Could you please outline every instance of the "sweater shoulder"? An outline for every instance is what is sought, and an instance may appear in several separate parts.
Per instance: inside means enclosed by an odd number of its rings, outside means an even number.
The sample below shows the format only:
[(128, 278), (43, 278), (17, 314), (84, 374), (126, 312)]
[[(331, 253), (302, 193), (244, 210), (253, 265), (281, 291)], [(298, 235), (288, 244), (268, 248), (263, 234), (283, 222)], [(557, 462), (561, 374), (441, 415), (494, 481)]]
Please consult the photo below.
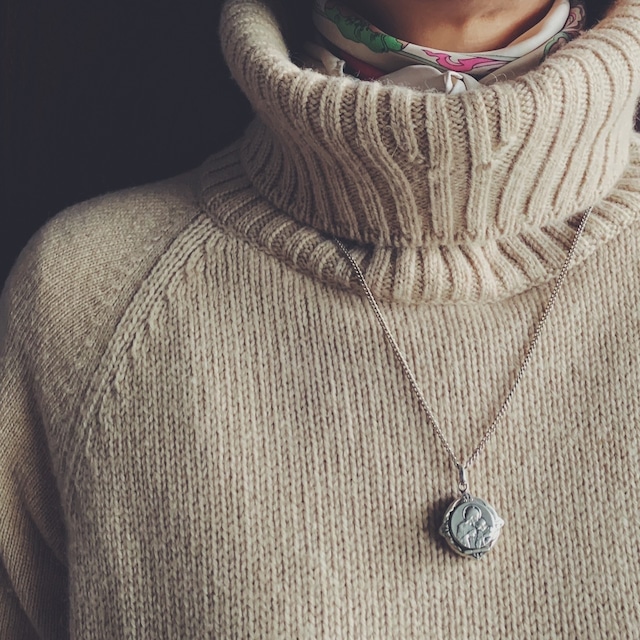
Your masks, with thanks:
[(49, 380), (45, 383), (51, 392), (73, 396), (78, 392), (78, 380), (87, 379), (103, 352), (120, 319), (154, 266), (199, 214), (198, 193), (200, 171), (196, 170), (168, 180), (112, 193), (76, 205), (55, 216), (33, 237), (15, 264), (3, 291), (0, 335), (5, 356), (17, 351), (30, 362), (34, 377)]

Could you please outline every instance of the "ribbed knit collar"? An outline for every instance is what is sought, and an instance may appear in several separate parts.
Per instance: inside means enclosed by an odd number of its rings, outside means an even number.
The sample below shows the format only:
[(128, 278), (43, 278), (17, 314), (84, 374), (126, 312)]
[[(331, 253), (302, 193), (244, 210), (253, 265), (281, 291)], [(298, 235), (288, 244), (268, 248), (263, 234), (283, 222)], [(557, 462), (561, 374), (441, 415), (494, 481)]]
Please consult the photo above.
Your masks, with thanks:
[[(221, 20), (221, 45), (234, 76), (258, 114), (241, 142), (240, 156), (250, 185), (271, 208), (251, 223), (251, 238), (300, 269), (347, 287), (351, 277), (329, 239), (334, 234), (352, 243), (375, 293), (382, 297), (406, 301), (494, 299), (510, 295), (551, 279), (561, 263), (578, 213), (594, 203), (597, 207), (577, 262), (630, 222), (640, 186), (637, 167), (630, 163), (633, 117), (640, 84), (640, 0), (620, 0), (605, 20), (522, 77), (459, 96), (449, 96), (324, 75), (297, 67), (291, 60), (277, 21), (267, 4), (258, 0), (227, 0)], [(225, 221), (246, 233), (242, 220)]]

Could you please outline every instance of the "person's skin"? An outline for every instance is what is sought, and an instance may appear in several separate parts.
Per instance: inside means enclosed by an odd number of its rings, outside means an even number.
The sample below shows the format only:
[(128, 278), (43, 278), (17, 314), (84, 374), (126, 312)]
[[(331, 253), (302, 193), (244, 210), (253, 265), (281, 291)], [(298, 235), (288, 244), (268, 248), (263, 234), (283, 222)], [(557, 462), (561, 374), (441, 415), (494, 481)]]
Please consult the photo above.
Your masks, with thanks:
[(462, 52), (476, 52), (497, 49), (507, 45), (542, 19), (553, 4), (552, 0), (347, 0), (347, 4), (382, 30), (400, 39), (442, 50)]

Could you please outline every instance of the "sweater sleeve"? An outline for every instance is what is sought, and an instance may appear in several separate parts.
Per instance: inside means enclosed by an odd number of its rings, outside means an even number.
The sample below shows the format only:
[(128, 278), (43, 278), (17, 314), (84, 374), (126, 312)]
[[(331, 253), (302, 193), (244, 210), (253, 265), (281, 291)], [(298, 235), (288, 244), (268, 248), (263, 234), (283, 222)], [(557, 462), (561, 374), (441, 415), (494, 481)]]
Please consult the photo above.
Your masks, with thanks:
[(0, 305), (0, 593), (0, 639), (14, 640), (67, 638), (67, 575), (65, 557), (65, 538), (61, 506), (54, 476), (45, 425), (39, 407), (36, 378), (29, 363), (24, 326), (29, 326), (28, 287), (17, 268), (18, 275), (13, 277), (3, 293)]
[(157, 260), (199, 213), (197, 198), (198, 170), (164, 182), (103, 196), (61, 212), (33, 237), (13, 269), (0, 301), (0, 640), (53, 639), (67, 638), (80, 622), (74, 606), (74, 572), (84, 570), (75, 566), (71, 542), (77, 541), (71, 525), (74, 469), (72, 460), (83, 446), (76, 430), (83, 403), (91, 394), (91, 380), (120, 320), (133, 297)]

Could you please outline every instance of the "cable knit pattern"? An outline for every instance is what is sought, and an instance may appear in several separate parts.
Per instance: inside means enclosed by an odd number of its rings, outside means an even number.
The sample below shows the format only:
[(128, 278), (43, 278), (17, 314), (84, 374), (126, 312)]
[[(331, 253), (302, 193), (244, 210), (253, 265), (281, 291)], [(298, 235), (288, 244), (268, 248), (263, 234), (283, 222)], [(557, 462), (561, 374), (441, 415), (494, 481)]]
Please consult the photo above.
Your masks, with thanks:
[[(463, 638), (631, 640), (640, 631), (640, 477), (640, 141), (630, 130), (637, 80), (640, 1), (621, 0), (606, 21), (530, 75), (461, 100), (327, 78), (291, 66), (271, 14), (259, 0), (229, 0), (221, 24), (226, 55), (260, 116), (241, 139), (186, 176), (98, 198), (64, 211), (34, 237), (11, 274), (0, 307), (0, 632), (2, 640), (269, 638), (378, 639)], [(421, 411), (331, 234), (346, 236), (452, 448), (463, 458), (472, 453), (510, 388), (569, 245), (580, 209), (595, 204), (575, 261), (504, 421), (470, 473), (471, 491), (494, 505), (507, 524), (494, 550), (480, 562), (453, 555), (437, 532), (447, 506), (456, 497), (457, 473)], [(399, 166), (392, 140), (412, 154), (413, 163)]]

